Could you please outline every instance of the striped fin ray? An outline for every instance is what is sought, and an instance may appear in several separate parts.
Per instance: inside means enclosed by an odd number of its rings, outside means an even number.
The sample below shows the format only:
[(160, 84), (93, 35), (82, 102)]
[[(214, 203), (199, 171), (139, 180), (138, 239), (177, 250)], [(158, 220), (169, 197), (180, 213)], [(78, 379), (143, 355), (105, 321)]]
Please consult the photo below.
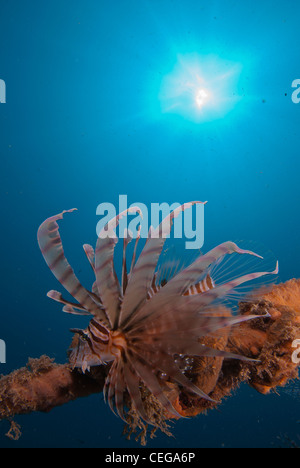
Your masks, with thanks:
[(122, 278), (121, 289), (123, 296), (124, 296), (128, 283), (127, 262), (126, 255), (126, 251), (129, 244), (132, 240), (133, 237), (131, 232), (127, 229), (124, 233), (123, 244), (123, 249), (122, 270)]
[(103, 389), (103, 392), (104, 402), (107, 403), (108, 395), (109, 388), (112, 381), (116, 366), (116, 361), (114, 361), (106, 378), (105, 381)]
[(186, 296), (201, 294), (210, 290), (214, 289), (216, 286), (214, 281), (210, 274), (207, 274), (205, 278), (201, 281), (190, 287), (183, 295)]
[(95, 301), (97, 296), (97, 302), (103, 306), (101, 300), (99, 296), (99, 292), (97, 286), (97, 282), (95, 281), (92, 286), (92, 292), (94, 299)]
[(73, 307), (81, 311), (86, 311), (86, 309), (85, 309), (79, 305), (71, 302), (67, 300), (65, 300), (60, 292), (53, 290), (52, 290), (47, 293), (47, 297), (59, 303)]
[(196, 204), (201, 204), (197, 201), (184, 204), (177, 208), (165, 218), (159, 226), (155, 229), (151, 227), (149, 232), (149, 236), (145, 245), (136, 263), (130, 276), (126, 294), (122, 304), (119, 325), (123, 325), (128, 319), (147, 299), (148, 292), (151, 286), (158, 260), (167, 237), (170, 233), (174, 218), (178, 217), (180, 213)]
[(117, 325), (120, 307), (120, 287), (114, 268), (114, 252), (118, 239), (116, 235), (115, 230), (118, 225), (121, 218), (127, 215), (127, 213), (139, 213), (141, 216), (141, 210), (137, 207), (132, 207), (124, 211), (107, 223), (100, 233), (97, 243), (95, 254), (95, 267), (97, 288), (110, 322), (111, 328), (114, 329)]
[(84, 244), (83, 247), (85, 253), (92, 268), (95, 273), (95, 254), (94, 250), (92, 246), (88, 244)]
[(108, 402), (110, 408), (112, 412), (116, 415), (115, 411), (114, 410), (114, 404), (113, 400), (115, 393), (115, 387), (119, 370), (119, 360), (115, 360), (113, 363), (109, 373), (109, 378), (106, 379), (105, 388), (104, 387), (104, 392), (106, 396), (105, 398)]
[(156, 274), (155, 274), (152, 281), (152, 284), (149, 290), (148, 291), (147, 297), (148, 301), (152, 297), (158, 292), (161, 287), (161, 286), (156, 284)]
[(77, 308), (73, 307), (69, 305), (65, 305), (62, 310), (64, 313), (68, 313), (68, 314), (84, 316), (89, 316), (90, 314), (89, 312), (80, 310)]
[(120, 360), (118, 363), (117, 376), (116, 375), (115, 390), (115, 404), (117, 412), (121, 419), (125, 422), (127, 422), (125, 418), (124, 411), (124, 393), (126, 389), (126, 384), (124, 376), (124, 370), (123, 361)]
[(103, 310), (104, 310), (104, 308), (97, 289), (95, 289), (95, 283), (94, 283), (92, 288), (92, 292), (90, 292), (90, 294), (96, 304)]
[[(63, 312), (71, 313), (75, 314), (76, 315), (91, 315), (90, 312), (89, 312), (78, 304), (65, 300), (60, 292), (53, 290), (52, 290), (47, 293), (47, 297), (55, 301), (65, 305), (66, 307), (63, 308)], [(89, 292), (89, 295), (93, 298), (94, 302), (98, 305), (100, 309), (104, 309), (103, 308), (100, 298), (93, 292)], [(71, 309), (73, 309), (72, 313), (71, 310)], [(78, 312), (82, 312), (81, 314)]]
[(46, 220), (40, 227), (38, 231), (38, 243), (43, 256), (46, 262), (53, 274), (64, 287), (79, 303), (83, 308), (99, 318), (105, 323), (107, 323), (107, 319), (104, 313), (95, 303), (92, 299), (89, 293), (81, 284), (75, 275), (65, 256), (59, 231), (59, 227), (57, 221), (63, 219), (64, 214), (72, 212), (76, 210), (72, 209), (61, 213)]
[(57, 291), (52, 290), (47, 293), (47, 297), (61, 304), (64, 304), (63, 311), (64, 312), (69, 313), (75, 315), (90, 316), (91, 314), (82, 307), (79, 305), (66, 300), (63, 298), (61, 293)]
[(133, 253), (131, 265), (130, 272), (129, 274), (131, 275), (132, 272), (135, 265), (136, 258), (137, 252), (137, 247), (140, 239), (141, 233), (141, 225), (139, 225), (137, 235)]

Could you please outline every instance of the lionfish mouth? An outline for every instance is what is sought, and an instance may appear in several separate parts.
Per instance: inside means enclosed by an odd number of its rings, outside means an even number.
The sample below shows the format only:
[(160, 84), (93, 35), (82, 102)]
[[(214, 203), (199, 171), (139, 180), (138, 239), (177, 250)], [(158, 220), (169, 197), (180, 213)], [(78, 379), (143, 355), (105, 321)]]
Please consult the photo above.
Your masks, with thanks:
[(121, 218), (132, 212), (141, 214), (139, 207), (132, 208), (120, 214), (108, 223), (100, 233), (95, 250), (89, 245), (84, 245), (84, 250), (95, 274), (96, 279), (90, 291), (84, 288), (75, 275), (65, 256), (57, 222), (62, 219), (65, 212), (47, 219), (40, 227), (38, 233), (39, 246), (46, 262), (54, 275), (77, 302), (66, 301), (59, 292), (50, 290), (49, 297), (64, 305), (63, 311), (75, 315), (88, 315), (92, 318), (85, 332), (75, 330), (75, 336), (70, 351), (70, 363), (84, 372), (91, 367), (112, 361), (105, 385), (104, 393), (112, 410), (126, 421), (125, 395), (129, 395), (130, 405), (141, 419), (156, 426), (155, 418), (149, 416), (145, 407), (141, 392), (142, 387), (154, 396), (166, 413), (180, 417), (165, 393), (164, 381), (168, 380), (201, 398), (213, 401), (185, 375), (186, 363), (198, 356), (219, 356), (225, 358), (248, 360), (242, 356), (231, 354), (204, 346), (201, 339), (225, 327), (230, 327), (241, 322), (258, 318), (258, 316), (236, 316), (224, 313), (224, 301), (244, 283), (278, 273), (278, 264), (273, 272), (249, 272), (242, 276), (233, 274), (225, 281), (216, 281), (213, 276), (216, 268), (221, 272), (229, 255), (259, 257), (255, 252), (240, 249), (234, 242), (225, 242), (204, 255), (199, 255), (191, 264), (176, 271), (167, 280), (160, 273), (158, 261), (175, 218), (182, 212), (200, 202), (191, 202), (183, 205), (168, 215), (156, 229), (151, 228), (146, 244), (137, 259), (138, 236), (136, 240), (130, 268), (127, 271), (126, 249), (132, 239), (129, 234), (124, 240), (123, 253), (122, 279), (120, 283), (115, 271), (114, 252), (118, 239), (115, 232)]
[(119, 330), (115, 331), (111, 331), (111, 344), (110, 349), (111, 355), (115, 357), (115, 358), (119, 358), (123, 355), (124, 356), (126, 352), (127, 344), (125, 336), (123, 332)]

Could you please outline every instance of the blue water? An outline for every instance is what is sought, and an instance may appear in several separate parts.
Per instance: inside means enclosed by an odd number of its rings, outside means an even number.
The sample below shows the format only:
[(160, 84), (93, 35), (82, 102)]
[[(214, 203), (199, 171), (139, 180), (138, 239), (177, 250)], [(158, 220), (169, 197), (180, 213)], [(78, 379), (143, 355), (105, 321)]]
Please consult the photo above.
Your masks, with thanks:
[[(68, 216), (62, 227), (66, 253), (85, 285), (92, 278), (80, 245), (95, 242), (96, 208), (102, 202), (118, 203), (119, 194), (126, 194), (130, 203), (208, 201), (205, 211), (205, 249), (229, 239), (252, 240), (268, 247), (281, 262), (280, 281), (300, 276), (299, 223), (299, 152), (300, 106), (292, 102), (292, 82), (300, 77), (300, 54), (298, 44), (300, 5), (295, 1), (263, 0), (259, 2), (227, 0), (135, 0), (108, 2), (96, 0), (54, 0), (50, 2), (2, 0), (0, 21), (0, 78), (6, 82), (6, 104), (0, 104), (1, 196), (1, 293), (0, 336), (7, 344), (7, 364), (0, 364), (0, 372), (4, 374), (24, 365), (28, 358), (46, 354), (64, 363), (71, 335), (68, 329), (78, 326), (77, 318), (61, 313), (59, 306), (46, 298), (46, 291), (60, 288), (44, 263), (36, 242), (37, 227), (45, 218), (76, 206), (79, 212)], [(277, 437), (285, 434), (294, 439), (299, 431), (299, 402), (288, 394), (263, 396), (244, 385), (236, 395), (223, 404), (220, 411), (188, 421), (179, 421), (173, 429), (175, 439), (160, 435), (149, 443), (149, 447), (268, 447), (279, 444)], [(104, 404), (102, 396), (95, 395), (54, 410), (49, 414), (36, 414), (15, 418), (22, 425), (23, 435), (19, 442), (10, 442), (3, 434), (9, 429), (6, 422), (0, 422), (0, 447), (137, 447), (134, 441), (128, 442), (121, 436), (123, 425)], [(197, 60), (207, 66), (206, 86), (211, 84), (214, 92), (221, 88), (227, 103), (217, 102), (215, 110), (204, 106), (199, 118), (185, 106), (189, 97), (178, 96), (179, 112), (168, 109), (162, 86), (168, 76), (196, 65)], [(177, 94), (167, 82), (168, 92)]]

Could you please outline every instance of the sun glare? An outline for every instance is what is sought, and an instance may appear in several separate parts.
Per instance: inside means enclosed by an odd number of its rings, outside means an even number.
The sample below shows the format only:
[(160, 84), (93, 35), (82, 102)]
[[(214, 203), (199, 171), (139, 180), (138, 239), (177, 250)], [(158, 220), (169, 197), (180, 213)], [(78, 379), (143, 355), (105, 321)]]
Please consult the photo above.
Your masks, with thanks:
[(204, 89), (199, 89), (196, 94), (196, 103), (199, 108), (203, 107), (205, 105), (209, 98), (209, 93)]
[(241, 70), (241, 65), (224, 60), (212, 55), (205, 56), (201, 56), (197, 54), (189, 54), (191, 55), (178, 56), (178, 60), (173, 69), (170, 73), (166, 74), (162, 81), (159, 98), (162, 112), (180, 115), (186, 119), (197, 123), (203, 121), (208, 121), (223, 117), (227, 113), (232, 110), (240, 98), (237, 91), (237, 85)]

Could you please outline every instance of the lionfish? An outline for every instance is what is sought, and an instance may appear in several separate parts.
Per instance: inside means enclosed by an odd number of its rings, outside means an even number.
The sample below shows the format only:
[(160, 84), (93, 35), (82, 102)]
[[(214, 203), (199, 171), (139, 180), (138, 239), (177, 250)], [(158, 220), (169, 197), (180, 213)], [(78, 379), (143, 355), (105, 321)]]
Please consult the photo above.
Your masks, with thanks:
[(182, 212), (199, 202), (190, 202), (179, 207), (169, 214), (155, 230), (152, 226), (142, 252), (137, 256), (137, 247), (140, 237), (140, 231), (136, 238), (130, 269), (127, 271), (126, 249), (133, 237), (130, 232), (124, 237), (122, 275), (122, 282), (118, 280), (114, 265), (114, 253), (118, 238), (115, 232), (121, 218), (129, 213), (142, 214), (138, 207), (132, 207), (109, 221), (98, 237), (95, 252), (90, 245), (84, 245), (84, 250), (97, 278), (90, 292), (81, 285), (65, 256), (57, 222), (62, 219), (64, 214), (75, 210), (65, 211), (46, 220), (38, 229), (38, 242), (45, 261), (56, 278), (78, 303), (73, 303), (64, 299), (58, 291), (50, 291), (47, 296), (64, 305), (63, 311), (68, 313), (93, 316), (86, 330), (72, 329), (75, 334), (69, 353), (69, 360), (72, 367), (81, 369), (84, 373), (93, 366), (111, 363), (104, 387), (104, 395), (111, 409), (125, 421), (125, 395), (129, 395), (132, 406), (139, 417), (147, 423), (156, 424), (147, 417), (140, 388), (145, 387), (159, 402), (166, 413), (180, 417), (165, 393), (163, 381), (167, 379), (200, 398), (213, 401), (185, 375), (184, 369), (180, 368), (176, 356), (221, 356), (225, 358), (248, 360), (244, 357), (210, 348), (200, 343), (200, 339), (225, 327), (229, 327), (247, 320), (255, 319), (259, 316), (225, 316), (217, 313), (220, 302), (239, 286), (251, 280), (278, 273), (278, 263), (275, 272), (251, 273), (217, 285), (210, 276), (211, 267), (233, 253), (261, 257), (253, 252), (240, 249), (234, 242), (225, 242), (207, 253), (202, 254), (167, 281), (156, 284), (157, 265), (174, 220)]

